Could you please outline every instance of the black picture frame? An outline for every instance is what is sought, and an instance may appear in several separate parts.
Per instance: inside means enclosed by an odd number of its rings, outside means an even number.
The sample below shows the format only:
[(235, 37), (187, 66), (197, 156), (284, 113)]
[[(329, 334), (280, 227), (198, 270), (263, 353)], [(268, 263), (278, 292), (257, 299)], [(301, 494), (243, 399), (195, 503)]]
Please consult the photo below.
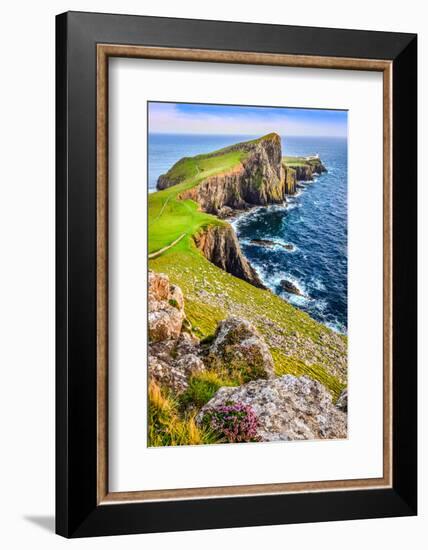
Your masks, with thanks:
[[(281, 524), (416, 515), (417, 509), (417, 340), (417, 35), (410, 34), (133, 16), (72, 12), (56, 16), (56, 372), (56, 533), (66, 537), (77, 537)], [(393, 479), (391, 488), (298, 493), (222, 498), (97, 504), (97, 472), (96, 271), (96, 179), (97, 165), (96, 72), (96, 48), (99, 43), (320, 56), (392, 61), (392, 122), (393, 307), (392, 316)]]

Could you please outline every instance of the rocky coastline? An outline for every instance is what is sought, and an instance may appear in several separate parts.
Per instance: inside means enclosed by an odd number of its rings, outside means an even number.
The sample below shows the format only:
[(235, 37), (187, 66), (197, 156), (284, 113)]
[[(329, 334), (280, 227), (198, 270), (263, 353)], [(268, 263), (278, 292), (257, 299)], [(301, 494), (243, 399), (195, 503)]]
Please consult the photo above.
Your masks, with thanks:
[[(259, 288), (265, 288), (257, 273), (244, 256), (232, 227), (226, 220), (242, 215), (257, 207), (262, 207), (274, 204), (287, 204), (287, 196), (297, 194), (300, 181), (309, 182), (314, 180), (314, 176), (322, 174), (326, 169), (318, 156), (308, 157), (283, 157), (281, 139), (277, 133), (271, 133), (259, 139), (233, 145), (206, 156), (210, 158), (238, 151), (245, 153), (245, 158), (230, 169), (202, 179), (198, 184), (180, 193), (177, 197), (182, 200), (190, 199), (197, 203), (202, 211), (214, 215), (225, 222), (222, 226), (213, 225), (203, 229), (194, 238), (196, 245), (209, 261), (227, 272), (248, 282)], [(176, 185), (182, 181), (177, 174), (177, 167), (188, 159), (182, 159), (167, 172), (159, 177), (157, 184), (159, 191)], [(266, 240), (253, 240), (253, 244), (264, 246), (281, 246), (291, 252), (294, 248), (291, 243), (282, 245)]]

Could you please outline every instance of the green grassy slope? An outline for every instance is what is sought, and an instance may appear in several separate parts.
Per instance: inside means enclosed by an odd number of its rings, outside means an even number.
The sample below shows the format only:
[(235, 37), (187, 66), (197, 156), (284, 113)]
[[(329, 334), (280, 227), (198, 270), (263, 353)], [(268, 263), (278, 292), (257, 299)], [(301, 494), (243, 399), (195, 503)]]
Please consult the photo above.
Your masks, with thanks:
[[(184, 191), (192, 188), (206, 178), (229, 170), (241, 162), (245, 154), (238, 151), (232, 151), (218, 156), (200, 155), (196, 157), (181, 159), (168, 173), (171, 179), (178, 178), (182, 179), (181, 183), (149, 195), (149, 254), (168, 245), (182, 234), (193, 235), (202, 227), (209, 224), (219, 224), (223, 223), (214, 216), (205, 213), (198, 210), (198, 206), (193, 200), (180, 200), (176, 197)], [(180, 248), (188, 248), (189, 239), (184, 238)]]
[(287, 166), (293, 168), (293, 167), (302, 166), (315, 166), (320, 164), (320, 160), (318, 159), (308, 159), (304, 157), (296, 156), (283, 156), (282, 159), (283, 163)]
[(224, 154), (201, 155), (180, 161), (172, 169), (179, 171), (181, 183), (149, 195), (149, 254), (168, 245), (185, 232), (185, 237), (176, 245), (158, 257), (149, 261), (149, 268), (168, 275), (172, 283), (179, 285), (184, 293), (186, 314), (196, 335), (201, 338), (212, 335), (219, 321), (230, 315), (238, 315), (251, 321), (265, 337), (273, 356), (277, 374), (307, 375), (323, 383), (336, 398), (346, 384), (346, 337), (338, 335), (272, 293), (258, 288), (221, 270), (208, 261), (195, 246), (192, 236), (203, 227), (212, 224), (224, 224), (225, 222), (198, 210), (198, 206), (194, 201), (177, 199), (180, 193), (195, 186), (204, 178), (230, 169), (243, 160), (245, 153), (226, 149)]

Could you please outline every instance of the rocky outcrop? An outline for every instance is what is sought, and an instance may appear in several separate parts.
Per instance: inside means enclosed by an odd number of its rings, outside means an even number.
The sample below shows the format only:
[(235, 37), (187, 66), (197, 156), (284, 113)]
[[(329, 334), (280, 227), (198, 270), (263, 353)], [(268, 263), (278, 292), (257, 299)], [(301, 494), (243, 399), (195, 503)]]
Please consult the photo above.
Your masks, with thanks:
[(205, 370), (205, 366), (200, 357), (200, 350), (199, 341), (191, 335), (187, 333), (182, 333), (177, 340), (167, 340), (149, 344), (149, 352), (148, 356), (149, 368), (149, 378), (154, 381), (159, 385), (167, 388), (179, 394), (186, 390), (190, 376)]
[(321, 174), (327, 171), (320, 159), (316, 158), (312, 158), (304, 163), (294, 164), (288, 166), (284, 163), (285, 168), (294, 172), (294, 184), (295, 186), (297, 181), (312, 181), (314, 178), (314, 174)]
[(148, 329), (149, 341), (154, 342), (170, 339), (175, 339), (180, 335), (185, 317), (184, 310), (184, 301), (182, 292), (179, 287), (170, 284), (169, 279), (166, 275), (149, 271), (148, 278)]
[(270, 378), (274, 376), (274, 363), (269, 349), (265, 342), (257, 330), (248, 320), (232, 316), (220, 322), (215, 333), (214, 339), (209, 349), (207, 356), (208, 364), (212, 367), (226, 368), (232, 376), (238, 375), (244, 382), (260, 378)]
[(284, 244), (279, 242), (273, 241), (266, 239), (252, 239), (249, 243), (253, 244), (270, 248), (272, 248), (276, 246), (283, 248), (289, 251), (294, 251), (295, 249), (294, 245), (290, 243), (286, 243)]
[(220, 225), (212, 225), (204, 229), (194, 236), (194, 240), (197, 246), (208, 260), (221, 269), (260, 288), (265, 288), (254, 269), (242, 253), (237, 237), (233, 229), (229, 224), (224, 223)]
[[(206, 178), (193, 188), (182, 193), (179, 198), (186, 199), (191, 199), (197, 202), (204, 211), (218, 215), (225, 206), (234, 209), (243, 209), (256, 205), (266, 205), (274, 203), (281, 203), (285, 200), (286, 190), (286, 170), (282, 163), (281, 140), (279, 136), (273, 133), (256, 140), (232, 146), (221, 151), (222, 154), (238, 150), (244, 153), (242, 161), (229, 170)], [(167, 182), (165, 174), (158, 185), (166, 186)]]
[(296, 440), (331, 439), (342, 439), (347, 437), (347, 415), (333, 405), (330, 393), (318, 382), (304, 376), (298, 378), (291, 375), (286, 375), (279, 378), (252, 381), (239, 387), (222, 387), (215, 395), (201, 410), (197, 418), (198, 422), (203, 424), (206, 417), (225, 406), (239, 404), (251, 407), (257, 418), (257, 439), (261, 441)]
[(347, 390), (343, 391), (335, 406), (327, 389), (318, 382), (304, 376), (299, 378), (289, 375), (275, 377), (273, 359), (269, 347), (258, 331), (248, 320), (233, 315), (219, 323), (211, 340), (202, 342), (192, 335), (184, 311), (184, 302), (181, 289), (171, 283), (166, 275), (149, 271), (149, 323), (148, 372), (149, 382), (154, 383), (174, 396), (179, 396), (188, 389), (191, 378), (205, 371), (219, 373), (233, 384), (241, 385), (220, 388), (213, 397), (198, 413), (197, 422), (219, 433), (219, 442), (262, 441), (345, 438), (347, 434)]
[(293, 282), (289, 280), (284, 279), (280, 281), (280, 285), (282, 289), (289, 293), (297, 295), (302, 296), (302, 292), (301, 291)]
[(148, 326), (149, 342), (148, 351), (149, 377), (163, 387), (173, 390), (177, 394), (185, 390), (188, 384), (188, 378), (193, 374), (204, 370), (205, 366), (200, 357), (200, 351), (199, 340), (187, 332), (183, 294), (179, 287), (171, 284), (167, 275), (149, 271), (148, 282)]

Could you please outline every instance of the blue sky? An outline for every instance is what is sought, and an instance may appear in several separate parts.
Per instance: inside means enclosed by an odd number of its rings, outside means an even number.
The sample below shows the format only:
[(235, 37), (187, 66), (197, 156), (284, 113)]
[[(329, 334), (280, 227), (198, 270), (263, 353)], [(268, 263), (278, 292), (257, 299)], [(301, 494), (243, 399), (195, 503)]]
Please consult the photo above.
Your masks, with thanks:
[(285, 136), (347, 136), (347, 112), (331, 110), (286, 108), (278, 107), (254, 107), (219, 105), (149, 102), (149, 132), (153, 133), (206, 134), (261, 135), (272, 132)]

